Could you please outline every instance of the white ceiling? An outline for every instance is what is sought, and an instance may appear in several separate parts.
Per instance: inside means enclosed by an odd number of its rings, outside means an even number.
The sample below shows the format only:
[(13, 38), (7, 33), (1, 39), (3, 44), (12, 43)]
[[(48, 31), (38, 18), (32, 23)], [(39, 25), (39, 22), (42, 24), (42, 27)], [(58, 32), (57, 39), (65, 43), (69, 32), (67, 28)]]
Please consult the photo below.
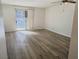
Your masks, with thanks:
[(5, 4), (15, 5), (24, 6), (37, 7), (45, 7), (49, 6), (52, 2), (56, 2), (61, 1), (63, 0), (2, 0), (2, 3)]

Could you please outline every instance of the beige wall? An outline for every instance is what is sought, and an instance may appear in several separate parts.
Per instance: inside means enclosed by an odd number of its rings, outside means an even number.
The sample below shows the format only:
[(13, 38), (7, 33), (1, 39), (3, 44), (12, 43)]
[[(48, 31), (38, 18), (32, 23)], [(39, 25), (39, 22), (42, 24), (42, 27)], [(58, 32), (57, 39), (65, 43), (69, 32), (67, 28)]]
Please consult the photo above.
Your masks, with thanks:
[(45, 17), (46, 21), (46, 29), (50, 30), (55, 32), (66, 36), (71, 37), (72, 25), (73, 21), (74, 9), (75, 4), (69, 3), (65, 3), (67, 4), (61, 4), (63, 5), (58, 4), (60, 5), (57, 4), (57, 5), (46, 8), (46, 19)]
[(15, 23), (15, 10), (14, 12), (15, 9), (13, 7), (9, 6), (4, 6), (3, 9), (4, 23), (5, 25), (5, 30), (6, 32), (11, 31), (15, 31), (16, 28)]
[(26, 28), (28, 26), (27, 30), (28, 29), (42, 29), (44, 25), (43, 26), (44, 22), (44, 9), (42, 8), (37, 8), (25, 7), (17, 6), (7, 5), (3, 5), (3, 13), (5, 25), (5, 30), (6, 32), (11, 31), (16, 31), (16, 22), (15, 24), (16, 19), (16, 15), (15, 12), (16, 14), (15, 10), (16, 8), (26, 10), (28, 11), (28, 16), (27, 23), (28, 21)]
[(45, 9), (43, 8), (35, 8), (34, 11), (34, 29), (44, 29), (45, 21)]
[(67, 59), (78, 59), (78, 8), (77, 10), (78, 6), (76, 5), (74, 18), (73, 19), (74, 21), (73, 22), (72, 35), (70, 46), (69, 54), (69, 58)]
[(6, 43), (5, 36), (4, 27), (2, 14), (2, 12), (1, 8), (2, 10), (1, 5), (0, 3), (0, 59), (7, 59), (7, 54)]

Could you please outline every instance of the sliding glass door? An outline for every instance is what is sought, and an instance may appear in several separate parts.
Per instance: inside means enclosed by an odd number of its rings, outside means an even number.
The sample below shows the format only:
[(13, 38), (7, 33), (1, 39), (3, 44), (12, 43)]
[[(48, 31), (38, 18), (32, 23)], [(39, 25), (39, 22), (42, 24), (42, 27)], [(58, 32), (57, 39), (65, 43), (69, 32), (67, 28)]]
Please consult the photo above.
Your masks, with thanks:
[(19, 9), (16, 9), (16, 30), (25, 30), (27, 25), (26, 26), (27, 20), (27, 12), (23, 10)]

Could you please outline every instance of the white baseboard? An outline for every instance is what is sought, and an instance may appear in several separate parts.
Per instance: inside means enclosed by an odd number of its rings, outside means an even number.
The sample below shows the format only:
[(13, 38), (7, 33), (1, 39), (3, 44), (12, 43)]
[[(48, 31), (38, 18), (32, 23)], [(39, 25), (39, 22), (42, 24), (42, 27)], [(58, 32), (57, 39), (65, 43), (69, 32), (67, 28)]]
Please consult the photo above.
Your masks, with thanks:
[(47, 28), (46, 29), (48, 30), (59, 34), (67, 37), (71, 38), (71, 35), (69, 35), (57, 32), (53, 30), (51, 30)]

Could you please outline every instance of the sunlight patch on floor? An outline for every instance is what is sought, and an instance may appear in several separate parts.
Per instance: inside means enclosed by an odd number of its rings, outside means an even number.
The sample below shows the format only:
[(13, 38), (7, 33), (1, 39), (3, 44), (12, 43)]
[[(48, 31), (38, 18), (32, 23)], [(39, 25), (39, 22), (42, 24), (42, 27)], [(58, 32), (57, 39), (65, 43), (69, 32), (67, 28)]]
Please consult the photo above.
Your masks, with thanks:
[(38, 35), (39, 33), (31, 31), (21, 31), (19, 32), (27, 35)]

